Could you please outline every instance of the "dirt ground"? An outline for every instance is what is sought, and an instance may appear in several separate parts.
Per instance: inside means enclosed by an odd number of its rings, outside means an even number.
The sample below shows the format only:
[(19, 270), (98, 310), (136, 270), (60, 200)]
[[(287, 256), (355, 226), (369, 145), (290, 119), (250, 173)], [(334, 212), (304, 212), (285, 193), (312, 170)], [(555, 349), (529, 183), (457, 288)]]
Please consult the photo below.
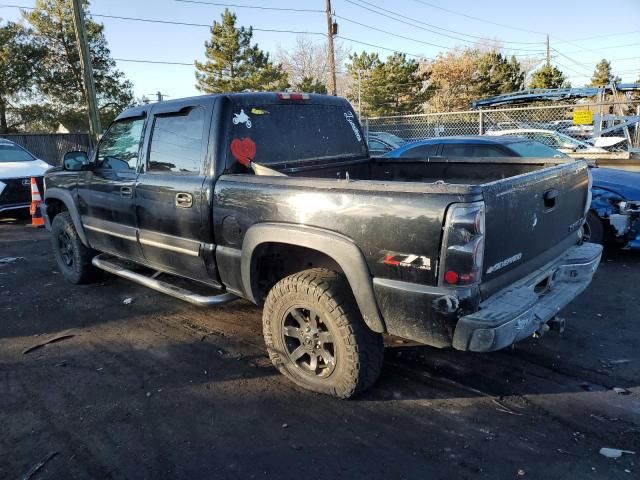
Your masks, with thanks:
[[(0, 224), (0, 258), (19, 257), (10, 263), (0, 263), (0, 479), (13, 479), (32, 473), (34, 478), (154, 478), (284, 478), (457, 479), (472, 478), (595, 479), (640, 478), (640, 254), (631, 252), (608, 251), (590, 289), (562, 313), (568, 319), (566, 332), (523, 341), (512, 349), (490, 354), (472, 354), (410, 345), (389, 337), (382, 376), (373, 389), (355, 400), (341, 401), (297, 389), (272, 368), (263, 348), (260, 310), (243, 300), (210, 310), (194, 307), (109, 275), (99, 284), (77, 287), (65, 282), (54, 265), (47, 232), (4, 220)], [(602, 446), (638, 452), (614, 460), (598, 454)], [(60, 340), (38, 349), (32, 347), (61, 336)]]

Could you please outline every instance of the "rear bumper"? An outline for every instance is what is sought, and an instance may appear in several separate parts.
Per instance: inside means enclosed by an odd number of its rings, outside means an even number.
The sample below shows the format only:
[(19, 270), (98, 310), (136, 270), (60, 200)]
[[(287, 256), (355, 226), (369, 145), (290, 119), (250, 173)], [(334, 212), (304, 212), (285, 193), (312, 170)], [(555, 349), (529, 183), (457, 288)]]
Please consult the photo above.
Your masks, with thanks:
[(602, 250), (600, 245), (587, 243), (571, 248), (558, 258), (542, 267), (510, 286), (496, 293), (480, 304), (480, 309), (476, 312), (462, 317), (458, 320), (453, 337), (453, 347), (459, 350), (482, 352), (498, 350), (508, 346), (531, 335), (581, 293), (589, 284), (600, 261)]

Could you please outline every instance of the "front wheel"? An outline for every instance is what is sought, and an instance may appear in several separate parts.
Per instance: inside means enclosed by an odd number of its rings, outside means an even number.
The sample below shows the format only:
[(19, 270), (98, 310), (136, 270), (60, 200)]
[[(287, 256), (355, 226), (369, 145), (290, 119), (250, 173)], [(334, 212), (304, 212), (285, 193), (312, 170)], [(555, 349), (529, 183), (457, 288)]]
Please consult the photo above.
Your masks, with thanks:
[(54, 217), (51, 227), (51, 237), (54, 256), (61, 272), (66, 279), (72, 283), (77, 284), (86, 283), (95, 278), (97, 270), (92, 265), (90, 260), (97, 253), (86, 247), (82, 242), (76, 230), (70, 215), (68, 212), (62, 212)]
[(348, 284), (340, 274), (326, 269), (311, 269), (287, 277), (276, 284), (269, 293), (264, 306), (263, 319), (264, 336), (270, 358), (276, 368), (290, 380), (307, 389), (341, 398), (348, 398), (364, 391), (378, 379), (383, 360), (383, 347), (382, 336), (372, 331), (364, 324)]

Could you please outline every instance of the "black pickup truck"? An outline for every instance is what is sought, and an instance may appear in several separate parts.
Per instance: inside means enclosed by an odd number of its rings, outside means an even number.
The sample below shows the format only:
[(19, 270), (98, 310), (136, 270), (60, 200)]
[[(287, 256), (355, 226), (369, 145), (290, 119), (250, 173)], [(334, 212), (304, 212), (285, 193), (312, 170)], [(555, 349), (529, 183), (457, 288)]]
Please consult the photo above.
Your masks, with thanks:
[(45, 220), (52, 233), (53, 252), (63, 275), (73, 283), (89, 282), (97, 267), (198, 305), (213, 306), (242, 297), (263, 307), (264, 337), (272, 362), (286, 377), (309, 389), (345, 398), (361, 392), (376, 381), (383, 359), (382, 332), (434, 346), (480, 352), (495, 351), (550, 327), (561, 309), (587, 287), (600, 260), (601, 246), (581, 243), (583, 223), (590, 203), (589, 174), (586, 162), (561, 159), (371, 159), (357, 118), (347, 100), (327, 96), (284, 93), (246, 93), (188, 98), (129, 108), (116, 119), (92, 153), (68, 152), (61, 166), (45, 174)]

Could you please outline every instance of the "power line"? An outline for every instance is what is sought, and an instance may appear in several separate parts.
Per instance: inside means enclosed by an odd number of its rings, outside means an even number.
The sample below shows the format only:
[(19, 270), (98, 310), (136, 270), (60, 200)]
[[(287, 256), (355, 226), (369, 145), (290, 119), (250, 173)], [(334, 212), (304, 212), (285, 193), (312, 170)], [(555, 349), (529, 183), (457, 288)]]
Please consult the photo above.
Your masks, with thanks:
[[(346, 2), (363, 9), (384, 17), (406, 25), (412, 26), (416, 28), (460, 41), (471, 43), (477, 43), (478, 40), (486, 40), (486, 38), (446, 29), (400, 14), (371, 3), (365, 0), (357, 0), (358, 3), (352, 0), (345, 0)], [(470, 36), (476, 40), (470, 40), (449, 35), (426, 28), (422, 25), (443, 30), (464, 36)], [(539, 51), (537, 50), (530, 50), (519, 48), (515, 48), (503, 47), (507, 50), (528, 51)], [(536, 45), (541, 45), (541, 42), (526, 42), (526, 44)], [(501, 42), (504, 43), (521, 43), (519, 42)], [(452, 47), (442, 47), (450, 49)], [(400, 17), (402, 20), (394, 17)]]
[(509, 25), (496, 22), (478, 17), (473, 16), (460, 12), (452, 10), (421, 0), (412, 0), (418, 3), (450, 13), (468, 18), (475, 20), (510, 29), (529, 33), (533, 33), (543, 35), (547, 33), (538, 31), (525, 29), (526, 28), (516, 27)]
[(578, 66), (583, 69), (588, 69), (587, 65), (583, 63), (577, 61), (566, 55), (555, 48), (552, 47), (552, 50), (561, 56), (565, 58)]
[(640, 33), (640, 30), (634, 30), (636, 31), (621, 32), (605, 34), (593, 36), (578, 38), (579, 39), (566, 40), (555, 43), (569, 43), (577, 41), (581, 41), (595, 39), (610, 37), (615, 36), (629, 35), (630, 34)]
[[(131, 17), (109, 15), (101, 14), (92, 14), (92, 16), (100, 18), (107, 18), (131, 21), (177, 25), (182, 26), (202, 27), (211, 28), (211, 24), (200, 24), (196, 23), (172, 21), (166, 20)], [(320, 35), (324, 36), (325, 34), (318, 32), (300, 31), (276, 29), (256, 28), (251, 27), (253, 31), (280, 33), (305, 34), (314, 35)]]
[[(566, 52), (569, 54), (577, 54), (582, 53), (583, 50), (584, 51), (589, 52), (599, 51), (604, 50), (618, 48), (623, 48), (632, 46), (636, 46), (640, 45), (640, 43), (630, 43), (632, 44), (617, 45), (602, 47), (588, 49), (590, 48), (586, 48), (582, 47), (581, 46), (582, 51), (580, 51), (576, 51)], [(572, 45), (576, 45), (569, 42), (565, 42), (563, 43), (568, 43)]]
[(134, 59), (114, 58), (113, 60), (124, 62), (140, 63), (151, 64), (176, 65), (183, 66), (189, 66), (194, 67), (194, 63), (179, 62), (167, 61), (152, 60)]
[(335, 17), (348, 22), (362, 26), (366, 28), (390, 35), (400, 38), (418, 43), (425, 45), (432, 46), (445, 49), (451, 49), (448, 47), (419, 40), (401, 35), (374, 27), (339, 15), (333, 15)]
[[(211, 28), (211, 24), (206, 24), (156, 19), (112, 15), (91, 13), (91, 17), (103, 18), (150, 23), (165, 24), (173, 25), (194, 27)], [(325, 36), (325, 34), (318, 32), (300, 31), (276, 29), (260, 28), (251, 28), (255, 31), (277, 33), (305, 34), (312, 35), (318, 35)], [(0, 7), (19, 8), (29, 10), (33, 10), (35, 8), (16, 5), (0, 5)]]
[(348, 41), (376, 48), (393, 52), (402, 53), (408, 56), (419, 58), (423, 58), (429, 60), (433, 60), (433, 58), (429, 58), (424, 56), (401, 51), (397, 49), (390, 48), (357, 40), (347, 37), (340, 35), (336, 35), (336, 37)]
[(298, 12), (313, 13), (325, 13), (325, 10), (307, 9), (288, 8), (276, 7), (269, 7), (253, 5), (230, 4), (224, 3), (203, 1), (199, 0), (173, 0), (177, 2), (196, 4), (208, 5), (229, 7), (236, 8), (257, 9), (261, 10), (282, 11)]

